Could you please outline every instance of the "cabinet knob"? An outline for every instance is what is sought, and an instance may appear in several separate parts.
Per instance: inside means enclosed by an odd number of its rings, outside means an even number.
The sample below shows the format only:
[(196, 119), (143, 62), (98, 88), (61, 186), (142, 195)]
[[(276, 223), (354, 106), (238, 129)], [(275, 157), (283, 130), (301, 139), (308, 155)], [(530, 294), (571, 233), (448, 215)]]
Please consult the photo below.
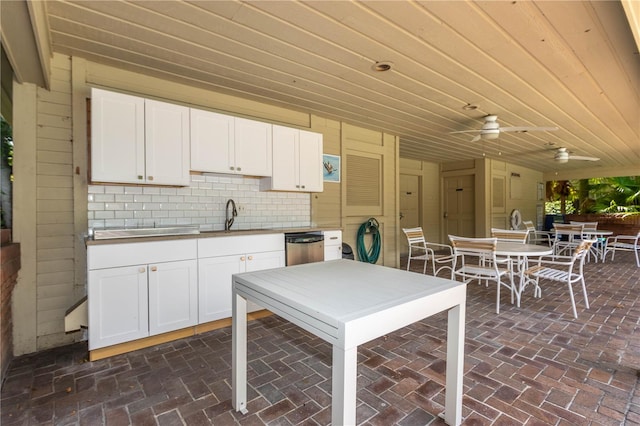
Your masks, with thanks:
[(307, 187), (304, 185), (302, 185), (302, 189), (305, 189)]
[(296, 185), (296, 188), (300, 188), (300, 185)]
[(237, 171), (241, 171), (242, 170), (241, 167), (237, 167)]
[(234, 170), (236, 169), (232, 166), (230, 166), (230, 170)]
[(152, 181), (153, 180), (153, 176), (149, 176), (148, 175), (147, 180)]
[(150, 268), (152, 272), (156, 272), (157, 271), (157, 267), (155, 266), (153, 266)]
[(142, 180), (143, 178), (143, 176), (141, 175), (139, 175), (137, 176), (138, 180)]
[(246, 261), (245, 256), (241, 256), (240, 260), (243, 261), (245, 261), (245, 259)]
[(139, 273), (143, 273), (147, 270), (143, 267), (140, 267), (139, 269)]
[(253, 260), (253, 256), (248, 256), (248, 260)]

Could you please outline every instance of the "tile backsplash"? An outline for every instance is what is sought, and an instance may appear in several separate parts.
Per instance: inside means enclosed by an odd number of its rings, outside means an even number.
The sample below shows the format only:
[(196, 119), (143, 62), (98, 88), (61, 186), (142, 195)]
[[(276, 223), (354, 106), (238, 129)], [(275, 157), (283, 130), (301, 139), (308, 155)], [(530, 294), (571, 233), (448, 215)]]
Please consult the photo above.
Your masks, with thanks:
[(224, 230), (226, 202), (230, 199), (234, 200), (238, 213), (231, 229), (293, 228), (310, 226), (310, 193), (260, 191), (260, 178), (244, 176), (236, 176), (213, 174), (191, 175), (191, 185), (187, 187), (172, 188), (166, 187), (101, 185), (88, 185), (88, 229), (98, 229), (120, 227), (145, 227), (179, 225), (189, 225), (198, 226), (201, 231)]

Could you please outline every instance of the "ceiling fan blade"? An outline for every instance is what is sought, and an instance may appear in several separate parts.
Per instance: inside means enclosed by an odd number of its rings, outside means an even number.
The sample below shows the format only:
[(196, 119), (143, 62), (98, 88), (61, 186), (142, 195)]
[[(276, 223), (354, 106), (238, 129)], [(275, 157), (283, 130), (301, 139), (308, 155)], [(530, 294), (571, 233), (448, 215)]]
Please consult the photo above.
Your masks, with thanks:
[(475, 133), (483, 131), (481, 130), (466, 130), (462, 131), (457, 131), (449, 132), (449, 134), (467, 133)]
[(534, 127), (518, 126), (516, 127), (501, 127), (500, 130), (504, 132), (518, 132), (539, 131), (556, 131), (560, 129), (557, 127)]
[(590, 161), (599, 161), (600, 159), (601, 158), (594, 157), (582, 156), (578, 156), (570, 155), (569, 158), (571, 160)]
[(474, 137), (471, 141), (471, 143), (479, 141), (481, 139), (481, 135), (478, 135)]

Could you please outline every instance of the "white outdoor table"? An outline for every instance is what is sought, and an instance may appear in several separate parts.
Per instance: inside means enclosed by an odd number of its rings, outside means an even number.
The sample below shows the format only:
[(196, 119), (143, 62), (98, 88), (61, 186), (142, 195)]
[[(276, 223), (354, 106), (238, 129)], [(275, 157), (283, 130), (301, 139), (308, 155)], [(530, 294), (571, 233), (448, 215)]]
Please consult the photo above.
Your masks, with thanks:
[[(514, 257), (518, 259), (517, 263), (519, 266), (521, 258), (528, 262), (528, 258), (550, 255), (553, 253), (553, 249), (547, 246), (530, 244), (523, 244), (515, 242), (506, 242), (498, 241), (496, 248), (496, 255), (503, 256)], [(520, 307), (520, 302), (521, 294), (525, 287), (526, 283), (524, 275), (525, 266), (516, 271), (519, 275), (519, 285), (517, 289), (514, 289), (516, 296), (517, 306)]]
[(246, 310), (247, 300), (253, 301), (333, 345), (332, 388), (332, 425), (356, 425), (357, 346), (443, 311), (448, 311), (445, 412), (443, 416), (447, 425), (461, 424), (462, 404), (466, 284), (450, 280), (367, 263), (341, 259), (233, 275), (232, 370), (232, 403), (237, 412), (247, 413), (247, 321)]
[(603, 238), (613, 235), (613, 231), (607, 230), (599, 230), (585, 229), (583, 232), (584, 236), (589, 239), (597, 239), (596, 243), (591, 246), (595, 253), (596, 264), (599, 256), (603, 263), (604, 261), (604, 243)]

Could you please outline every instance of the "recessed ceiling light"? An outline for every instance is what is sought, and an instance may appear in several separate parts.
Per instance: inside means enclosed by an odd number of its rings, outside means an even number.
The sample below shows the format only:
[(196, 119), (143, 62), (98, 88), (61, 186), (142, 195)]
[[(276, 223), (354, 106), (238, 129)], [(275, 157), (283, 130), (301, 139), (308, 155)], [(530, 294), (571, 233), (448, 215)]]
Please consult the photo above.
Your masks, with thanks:
[(389, 61), (376, 61), (372, 66), (372, 70), (378, 72), (385, 72), (391, 70), (393, 66), (393, 63)]

